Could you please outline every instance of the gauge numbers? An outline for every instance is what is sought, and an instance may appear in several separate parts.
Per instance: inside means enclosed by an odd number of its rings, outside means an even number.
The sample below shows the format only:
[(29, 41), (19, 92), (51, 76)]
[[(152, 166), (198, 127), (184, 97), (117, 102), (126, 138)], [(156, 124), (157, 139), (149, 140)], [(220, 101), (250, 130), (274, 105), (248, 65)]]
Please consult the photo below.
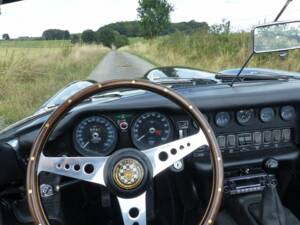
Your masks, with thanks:
[(82, 120), (76, 127), (74, 131), (73, 137), (74, 145), (77, 151), (85, 155), (106, 155), (112, 152), (116, 146), (117, 142), (117, 131), (115, 127), (112, 122), (104, 117), (98, 116), (92, 116)]
[(156, 112), (149, 112), (143, 114), (137, 118), (133, 124), (131, 131), (132, 139), (133, 143), (137, 148), (142, 150), (154, 147), (163, 144), (167, 143), (173, 139), (173, 129), (170, 121), (167, 117), (160, 113)]

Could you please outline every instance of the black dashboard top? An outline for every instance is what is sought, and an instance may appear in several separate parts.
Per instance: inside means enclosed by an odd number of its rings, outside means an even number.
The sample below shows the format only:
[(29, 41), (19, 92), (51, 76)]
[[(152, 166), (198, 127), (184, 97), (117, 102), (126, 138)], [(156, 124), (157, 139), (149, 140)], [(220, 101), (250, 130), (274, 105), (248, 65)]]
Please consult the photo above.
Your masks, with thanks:
[[(300, 80), (291, 80), (289, 81), (277, 81), (236, 83), (235, 87), (230, 87), (226, 84), (201, 86), (182, 87), (175, 89), (178, 92), (189, 99), (203, 112), (216, 111), (221, 111), (224, 109), (241, 109), (245, 108), (294, 104), (300, 101), (299, 93), (300, 93)], [(84, 103), (80, 105), (70, 112), (66, 119), (85, 113), (92, 111), (105, 112), (139, 110), (148, 110), (163, 109), (181, 111), (175, 104), (164, 98), (148, 92), (141, 92), (141, 94), (125, 97), (107, 101), (95, 101)], [(24, 122), (3, 131), (0, 135), (0, 140), (9, 140), (26, 133), (32, 130), (37, 129), (44, 123), (51, 113), (51, 111), (27, 120)]]

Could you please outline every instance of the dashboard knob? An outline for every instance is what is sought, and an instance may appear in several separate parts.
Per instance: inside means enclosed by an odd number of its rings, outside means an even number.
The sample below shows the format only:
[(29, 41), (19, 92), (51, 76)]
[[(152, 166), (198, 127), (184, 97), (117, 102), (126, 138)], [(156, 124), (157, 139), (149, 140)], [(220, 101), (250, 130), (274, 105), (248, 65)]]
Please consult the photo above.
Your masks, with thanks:
[(269, 173), (274, 173), (277, 168), (278, 170), (279, 164), (279, 162), (275, 159), (269, 159), (265, 161), (264, 166), (266, 172)]
[(125, 130), (127, 130), (129, 125), (128, 124), (128, 123), (124, 121), (119, 124), (120, 128), (120, 129)]

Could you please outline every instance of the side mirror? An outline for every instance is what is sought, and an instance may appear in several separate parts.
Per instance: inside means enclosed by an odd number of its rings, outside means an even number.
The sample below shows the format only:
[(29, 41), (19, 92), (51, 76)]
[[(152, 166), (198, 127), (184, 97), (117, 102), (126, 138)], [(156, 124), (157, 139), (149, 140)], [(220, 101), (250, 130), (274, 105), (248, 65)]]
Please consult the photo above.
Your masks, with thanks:
[(278, 22), (264, 25), (255, 27), (252, 32), (253, 38), (253, 52), (258, 53), (277, 52), (290, 50), (295, 49), (300, 49), (300, 21), (294, 21), (292, 22)]

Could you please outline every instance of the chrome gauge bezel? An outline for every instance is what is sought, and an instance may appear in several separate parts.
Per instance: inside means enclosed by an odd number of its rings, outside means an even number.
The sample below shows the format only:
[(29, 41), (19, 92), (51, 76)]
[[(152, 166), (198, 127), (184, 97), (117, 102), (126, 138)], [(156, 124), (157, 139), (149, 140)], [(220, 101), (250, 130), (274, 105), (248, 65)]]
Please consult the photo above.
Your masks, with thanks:
[[(158, 145), (164, 144), (170, 142), (168, 141), (172, 141), (174, 137), (174, 126), (170, 118), (163, 113), (153, 111), (155, 112), (147, 112), (140, 114), (136, 117), (132, 123), (131, 128), (131, 139), (134, 146), (140, 150), (144, 150), (148, 148), (156, 147)], [(139, 120), (149, 114), (158, 114), (166, 120), (168, 124), (169, 128), (169, 134), (166, 140), (167, 141), (160, 142), (159, 144), (151, 146), (150, 145), (146, 146), (145, 144), (141, 144), (141, 142), (137, 140), (136, 132), (135, 131), (137, 124)]]
[[(266, 108), (262, 108), (260, 111), (259, 117), (262, 122), (264, 123), (268, 123), (272, 122), (275, 118), (276, 114), (274, 108), (270, 107), (264, 107)], [(267, 118), (266, 118), (265, 114), (266, 115), (265, 113), (268, 113), (269, 114)]]
[[(85, 156), (104, 156), (108, 155), (114, 151), (117, 145), (118, 141), (118, 130), (114, 122), (107, 117), (102, 115), (91, 115), (82, 118), (78, 120), (78, 122), (74, 128), (73, 131), (72, 137), (73, 141), (73, 145), (76, 151), (81, 154)], [(109, 147), (98, 151), (95, 151), (83, 148), (78, 141), (78, 137), (76, 133), (78, 130), (80, 125), (85, 121), (92, 118), (100, 118), (101, 120), (105, 120), (111, 127), (113, 131), (113, 138), (112, 142)]]
[[(239, 124), (244, 126), (250, 123), (255, 117), (255, 113), (254, 109), (243, 109), (236, 112), (236, 119)], [(245, 118), (243, 118), (243, 114), (244, 115), (248, 116)]]
[[(280, 115), (282, 119), (282, 120), (287, 121), (291, 121), (296, 118), (296, 110), (294, 106), (290, 105), (286, 105), (286, 106), (281, 107), (280, 111)], [(292, 112), (291, 116), (286, 116), (285, 114), (289, 109), (289, 111), (291, 110)]]
[[(216, 113), (214, 120), (215, 123), (217, 127), (223, 128), (227, 126), (227, 124), (228, 126), (231, 120), (231, 116), (230, 113), (226, 111), (223, 111), (221, 112)], [(224, 120), (225, 119), (227, 120)]]

